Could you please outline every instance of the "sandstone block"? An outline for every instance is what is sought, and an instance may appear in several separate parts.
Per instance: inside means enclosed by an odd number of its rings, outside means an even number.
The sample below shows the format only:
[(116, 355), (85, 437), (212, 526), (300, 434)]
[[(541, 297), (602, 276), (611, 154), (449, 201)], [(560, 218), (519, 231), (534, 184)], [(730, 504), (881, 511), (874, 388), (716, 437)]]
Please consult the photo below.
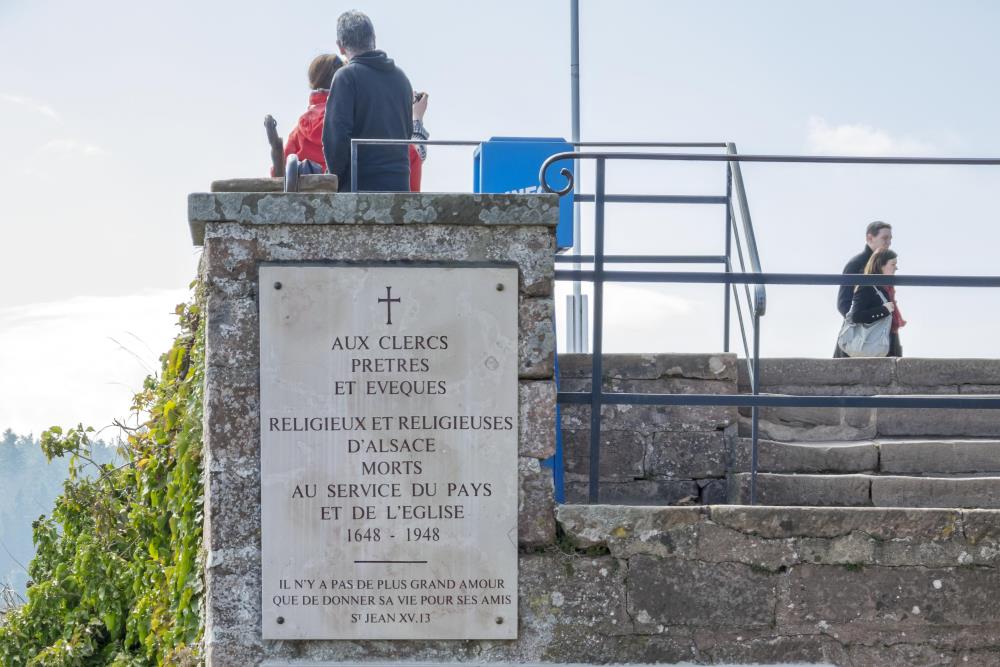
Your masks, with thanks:
[(902, 385), (919, 386), (958, 385), (1000, 385), (1000, 359), (942, 359), (920, 358), (902, 358), (897, 361), (896, 372), (898, 383)]
[[(600, 479), (605, 480), (628, 481), (644, 476), (643, 464), (648, 436), (630, 431), (603, 431), (600, 440)], [(563, 430), (563, 441), (564, 467), (569, 479), (579, 480), (589, 478), (590, 464), (590, 434), (589, 430)]]
[(199, 246), (203, 242), (206, 223), (230, 222), (245, 225), (305, 224), (312, 225), (380, 224), (388, 225), (437, 223), (442, 226), (467, 225), (496, 225), (555, 226), (558, 222), (558, 198), (554, 195), (482, 195), (423, 193), (289, 193), (257, 193), (220, 192), (216, 193), (194, 193), (188, 196), (188, 217), (194, 243)]
[(519, 308), (519, 377), (526, 379), (542, 379), (554, 377), (555, 339), (553, 303), (551, 298), (522, 299)]
[(259, 590), (259, 569), (252, 572), (228, 574), (218, 572), (213, 575), (211, 583), (206, 589), (206, 601), (217, 614), (233, 620), (233, 626), (250, 626), (260, 622), (261, 604), (260, 594), (253, 594)]
[(995, 548), (1000, 542), (1000, 513), (991, 510), (973, 509), (968, 509), (961, 512), (963, 527), (963, 534), (968, 541), (970, 545), (980, 545), (988, 547), (993, 546), (996, 553), (1000, 557), (1000, 550)]
[(259, 390), (255, 382), (242, 383), (222, 378), (211, 372), (206, 379), (206, 388), (204, 398), (204, 438), (210, 442), (208, 464), (210, 468), (220, 462), (237, 463), (239, 459), (256, 460), (259, 455)]
[(532, 554), (521, 557), (519, 567), (519, 591), (522, 634), (537, 635), (546, 638), (537, 649), (535, 660), (566, 660), (582, 654), (593, 655), (598, 649), (592, 645), (632, 632), (632, 624), (625, 605), (627, 572), (624, 563), (610, 556), (563, 558), (561, 563), (554, 563), (550, 557)]
[[(758, 470), (762, 472), (787, 473), (853, 473), (875, 471), (879, 465), (879, 448), (873, 441), (845, 442), (778, 442), (761, 438), (758, 442)], [(747, 438), (737, 438), (734, 449), (733, 466), (736, 472), (749, 472), (751, 455), (751, 440)]]
[[(860, 662), (855, 663), (849, 662), (847, 649), (838, 639), (820, 634), (787, 636), (779, 629), (768, 632), (760, 631), (749, 633), (742, 629), (737, 630), (725, 629), (698, 629), (695, 635), (700, 662), (707, 664), (759, 664), (774, 665), (785, 664), (791, 661), (802, 667), (806, 665), (877, 665), (884, 667), (890, 666), (877, 661), (868, 663)], [(908, 663), (897, 667), (912, 667), (915, 663)]]
[(245, 240), (210, 238), (205, 241), (204, 253), (205, 271), (216, 279), (245, 280), (257, 281), (257, 274), (256, 256), (257, 252), (257, 241), (252, 239)]
[[(864, 475), (799, 475), (760, 473), (757, 477), (757, 503), (774, 506), (863, 506), (871, 504), (870, 490), (871, 486), (871, 477)], [(730, 477), (729, 499), (731, 503), (748, 503), (750, 495), (750, 473), (739, 473)]]
[(257, 367), (259, 352), (259, 323), (257, 305), (255, 301), (249, 298), (241, 299), (222, 299), (209, 295), (206, 311), (206, 351), (205, 364), (210, 367)]
[[(683, 378), (726, 381), (730, 382), (736, 380), (736, 356), (730, 353), (709, 355), (703, 354), (605, 354), (602, 359), (603, 375), (610, 379), (654, 380), (673, 378)], [(566, 354), (560, 356), (560, 369), (562, 378), (589, 378), (591, 374), (591, 356), (587, 354)]]
[(789, 585), (777, 607), (778, 624), (853, 623), (888, 625), (895, 628), (920, 627), (928, 624), (965, 626), (995, 623), (1000, 619), (1000, 607), (995, 600), (995, 591), (1000, 589), (1000, 572), (991, 568), (953, 568), (931, 569), (920, 567), (893, 567), (865, 566), (858, 568), (802, 565), (794, 568), (790, 574)]
[(726, 469), (727, 445), (723, 430), (696, 432), (674, 432), (666, 431), (653, 434), (646, 449), (645, 456), (645, 475), (654, 478), (685, 479), (694, 479), (725, 476)]
[(728, 485), (726, 479), (699, 479), (697, 481), (700, 491), (700, 501), (702, 505), (720, 505), (728, 503)]
[[(963, 513), (957, 510), (934, 510), (867, 507), (844, 508), (826, 507), (791, 507), (741, 506), (711, 507), (709, 516), (713, 522), (736, 530), (774, 539), (785, 539), (795, 537), (813, 537), (830, 538), (861, 532), (880, 540), (904, 540), (914, 542), (924, 540), (948, 540), (961, 530)], [(996, 519), (1000, 514), (990, 512)]]
[[(735, 407), (716, 406), (664, 406), (642, 405), (604, 405), (602, 409), (602, 431), (616, 430), (647, 433), (663, 431), (711, 431), (724, 428), (736, 422), (737, 414)], [(581, 405), (568, 405), (561, 411), (563, 429), (590, 429), (590, 407)]]
[[(873, 417), (866, 425), (856, 426), (843, 422), (836, 424), (819, 425), (802, 422), (778, 421), (771, 421), (763, 419), (759, 421), (759, 436), (772, 440), (788, 442), (822, 442), (866, 440), (876, 437), (876, 422)], [(749, 417), (741, 417), (739, 423), (739, 434), (747, 438), (751, 435), (751, 423)]]
[[(691, 536), (695, 533), (694, 528), (703, 522), (708, 513), (705, 507), (642, 507), (619, 505), (579, 505), (565, 504), (557, 507), (557, 518), (565, 536), (575, 547), (584, 548), (601, 545), (607, 546), (615, 556), (626, 557), (635, 553), (652, 553), (660, 555), (674, 554), (680, 546), (678, 536), (684, 534)], [(695, 542), (689, 539), (686, 543), (690, 548), (694, 548)], [(667, 534), (674, 536), (670, 540), (662, 538)]]
[[(778, 580), (776, 576), (739, 563), (711, 563), (638, 555), (630, 558), (627, 583), (629, 614), (643, 625), (759, 627), (773, 625)], [(711, 598), (705, 598), (705, 590), (716, 591)]]
[[(700, 495), (697, 483), (693, 481), (649, 480), (635, 480), (626, 482), (602, 481), (599, 488), (599, 501), (603, 503), (633, 505), (651, 505), (658, 506), (671, 505), (682, 502), (689, 504), (698, 503)], [(587, 503), (589, 491), (589, 482), (567, 482), (565, 486), (567, 503)]]
[[(227, 179), (213, 181), (210, 188), (211, 192), (284, 192), (284, 178), (278, 177), (270, 178), (249, 178)], [(324, 192), (337, 193), (339, 185), (336, 174), (304, 174), (298, 176), (298, 192)]]
[(541, 467), (538, 459), (521, 457), (519, 461), (518, 526), (518, 542), (523, 546), (544, 546), (555, 542), (555, 510), (554, 491), (551, 471)]
[(931, 437), (935, 436), (952, 437), (1000, 437), (1000, 422), (993, 410), (957, 409), (947, 408), (931, 409), (882, 408), (878, 410), (877, 429), (879, 435), (889, 437)]
[(555, 450), (556, 410), (556, 389), (554, 381), (523, 381), (519, 383), (518, 395), (519, 417), (519, 455), (543, 459), (551, 457)]
[[(614, 393), (629, 393), (698, 394), (736, 394), (736, 385), (730, 381), (665, 377), (654, 379), (609, 378), (605, 376), (604, 391)], [(563, 355), (560, 356), (561, 387), (566, 391), (575, 391), (590, 392), (591, 380), (588, 373), (586, 377), (565, 377), (562, 373)]]
[(882, 476), (872, 478), (872, 501), (876, 506), (895, 507), (959, 508), (1000, 508), (1000, 477), (967, 477), (963, 478)]
[(882, 471), (892, 473), (959, 473), (1000, 472), (1000, 440), (943, 439), (939, 440), (918, 440), (882, 440), (879, 444)]
[[(888, 385), (893, 384), (896, 360), (892, 358), (809, 359), (805, 358), (767, 358), (760, 361), (760, 380), (762, 392), (775, 385), (798, 385), (802, 386), (831, 385)], [(739, 382), (741, 388), (750, 386), (748, 371), (745, 363), (740, 363), (738, 367), (740, 375)]]
[(205, 541), (212, 549), (241, 549), (247, 547), (260, 547), (260, 488), (259, 465), (250, 464), (238, 469), (232, 466), (222, 471), (212, 471), (207, 473), (205, 510), (206, 516)]

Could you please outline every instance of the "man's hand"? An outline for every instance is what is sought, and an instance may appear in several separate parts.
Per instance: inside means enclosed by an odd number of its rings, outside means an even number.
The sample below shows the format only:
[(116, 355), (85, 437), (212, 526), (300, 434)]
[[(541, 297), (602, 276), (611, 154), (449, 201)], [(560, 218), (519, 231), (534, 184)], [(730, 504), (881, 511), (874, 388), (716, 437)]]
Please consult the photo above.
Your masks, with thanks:
[(428, 94), (425, 92), (416, 92), (414, 98), (412, 116), (414, 120), (419, 120), (422, 122), (428, 103)]
[(893, 302), (886, 302), (885, 307), (890, 314), (894, 313), (895, 305)]

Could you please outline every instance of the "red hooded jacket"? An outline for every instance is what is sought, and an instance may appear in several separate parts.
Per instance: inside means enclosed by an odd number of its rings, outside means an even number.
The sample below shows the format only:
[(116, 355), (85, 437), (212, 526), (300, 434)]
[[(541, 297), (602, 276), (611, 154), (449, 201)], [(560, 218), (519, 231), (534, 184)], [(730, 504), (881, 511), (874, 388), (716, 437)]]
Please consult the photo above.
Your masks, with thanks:
[[(326, 105), (329, 94), (329, 90), (316, 90), (310, 94), (308, 110), (299, 118), (298, 124), (289, 134), (285, 145), (284, 156), (286, 160), (289, 155), (294, 154), (301, 160), (309, 159), (319, 164), (326, 171), (326, 165), (323, 151), (322, 136)], [(422, 169), (422, 162), (414, 146), (409, 145), (410, 178), (410, 191), (420, 192)]]

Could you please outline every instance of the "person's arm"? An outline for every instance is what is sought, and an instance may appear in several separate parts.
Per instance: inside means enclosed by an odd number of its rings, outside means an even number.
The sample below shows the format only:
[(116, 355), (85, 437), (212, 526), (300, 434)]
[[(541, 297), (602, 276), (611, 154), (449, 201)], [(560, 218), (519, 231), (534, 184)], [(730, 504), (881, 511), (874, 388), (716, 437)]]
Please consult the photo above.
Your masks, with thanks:
[(328, 172), (338, 176), (340, 191), (350, 191), (350, 143), (354, 133), (353, 121), (355, 98), (354, 80), (340, 71), (334, 77), (327, 102), (322, 139), (323, 143), (323, 150)]
[[(837, 307), (841, 315), (846, 317), (852, 306), (852, 301), (855, 293), (854, 286), (848, 285), (841, 285), (838, 292)], [(852, 265), (854, 261), (850, 261), (845, 266), (842, 272), (844, 274), (858, 273)]]
[(839, 291), (837, 301), (837, 308), (841, 315), (844, 316), (848, 313), (852, 304), (853, 292), (853, 286), (847, 285), (841, 285)]
[(289, 155), (294, 154), (299, 155), (302, 148), (302, 143), (300, 139), (300, 133), (297, 125), (289, 134), (284, 149), (284, 158), (286, 162)]
[[(413, 125), (411, 139), (422, 140), (429, 140), (429, 133), (423, 124), (423, 119), (428, 103), (428, 95), (426, 92), (418, 93), (421, 97), (413, 103), (412, 121)], [(419, 144), (415, 146), (421, 161), (426, 160), (427, 152), (426, 145)]]
[(883, 303), (875, 287), (871, 286), (863, 286), (854, 293), (852, 304), (852, 321), (861, 324), (870, 324), (891, 314), (891, 308)]

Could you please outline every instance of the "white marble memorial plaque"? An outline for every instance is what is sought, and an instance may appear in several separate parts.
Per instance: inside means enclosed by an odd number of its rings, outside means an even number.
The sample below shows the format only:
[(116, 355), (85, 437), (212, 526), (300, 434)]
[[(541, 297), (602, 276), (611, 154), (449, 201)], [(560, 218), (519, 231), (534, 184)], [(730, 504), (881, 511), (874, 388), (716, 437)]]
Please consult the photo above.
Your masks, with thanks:
[(260, 267), (260, 375), (263, 638), (268, 639), (512, 639), (517, 637), (517, 460), (518, 276), (516, 267), (473, 267), (264, 265)]

